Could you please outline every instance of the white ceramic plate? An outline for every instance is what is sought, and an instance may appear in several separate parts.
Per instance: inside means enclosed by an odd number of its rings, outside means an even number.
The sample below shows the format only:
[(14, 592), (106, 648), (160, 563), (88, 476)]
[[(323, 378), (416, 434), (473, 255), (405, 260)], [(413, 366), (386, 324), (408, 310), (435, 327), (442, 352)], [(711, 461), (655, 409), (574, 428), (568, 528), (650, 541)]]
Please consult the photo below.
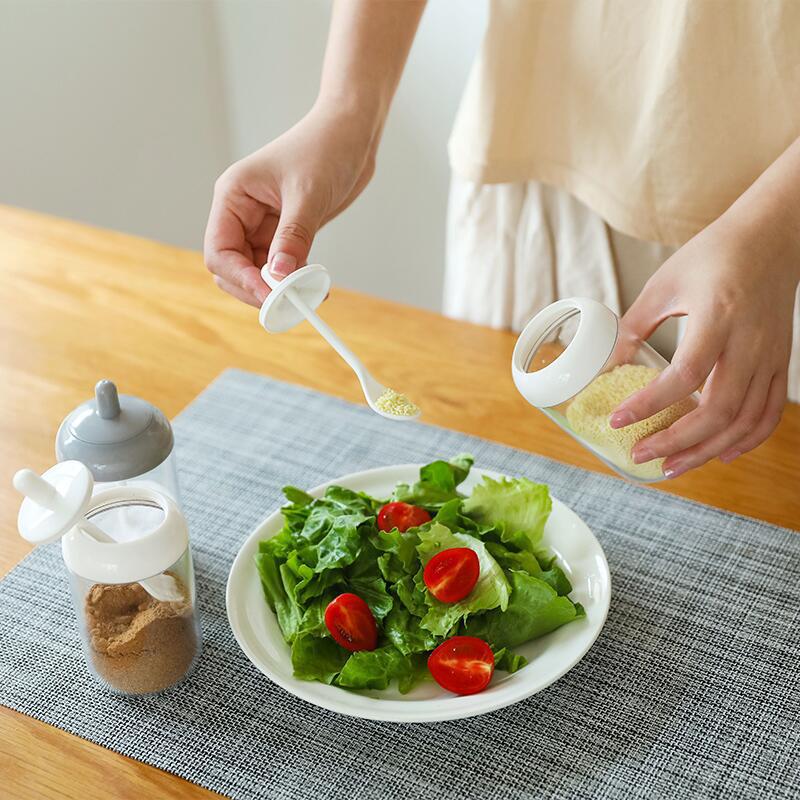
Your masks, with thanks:
[[(546, 636), (516, 648), (530, 663), (513, 675), (497, 672), (488, 688), (479, 694), (468, 696), (455, 696), (442, 689), (433, 681), (425, 681), (405, 696), (395, 690), (355, 692), (316, 682), (301, 681), (293, 677), (289, 648), (282, 638), (276, 618), (265, 602), (254, 560), (259, 541), (273, 536), (281, 529), (283, 520), (279, 509), (267, 517), (248, 537), (233, 563), (227, 584), (226, 599), (229, 622), (239, 645), (255, 666), (270, 679), (297, 697), (329, 710), (356, 717), (387, 721), (419, 723), (462, 718), (485, 713), (519, 701), (544, 689), (570, 670), (590, 648), (602, 629), (609, 606), (611, 585), (608, 567), (602, 548), (589, 528), (573, 511), (554, 498), (552, 513), (546, 525), (543, 543), (554, 552), (573, 585), (572, 599), (583, 604), (587, 618), (570, 623)], [(397, 482), (412, 483), (418, 479), (419, 465), (398, 465), (343, 476), (310, 491), (312, 496), (321, 496), (329, 485), (340, 485), (378, 497), (388, 497)], [(461, 489), (468, 494), (484, 473), (497, 478), (497, 473), (473, 469)]]

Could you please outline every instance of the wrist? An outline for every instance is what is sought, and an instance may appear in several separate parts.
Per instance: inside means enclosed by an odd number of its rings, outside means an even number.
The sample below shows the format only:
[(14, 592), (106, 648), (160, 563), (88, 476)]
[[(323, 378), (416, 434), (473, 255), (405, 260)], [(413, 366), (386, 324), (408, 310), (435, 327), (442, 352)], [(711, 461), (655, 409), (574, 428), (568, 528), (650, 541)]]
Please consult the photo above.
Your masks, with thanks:
[(357, 147), (369, 150), (374, 156), (382, 133), (385, 117), (375, 100), (354, 96), (351, 92), (338, 95), (331, 93), (320, 93), (311, 110), (312, 114), (325, 121), (325, 126), (330, 126), (340, 134), (344, 134), (355, 143)]

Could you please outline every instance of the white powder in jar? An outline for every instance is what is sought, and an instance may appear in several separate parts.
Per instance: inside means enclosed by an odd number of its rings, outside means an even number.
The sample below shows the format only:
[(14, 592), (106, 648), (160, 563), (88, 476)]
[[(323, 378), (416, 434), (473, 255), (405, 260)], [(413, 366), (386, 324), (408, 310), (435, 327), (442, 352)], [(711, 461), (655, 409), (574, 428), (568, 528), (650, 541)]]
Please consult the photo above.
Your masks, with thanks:
[(659, 431), (663, 430), (695, 407), (694, 401), (689, 398), (676, 403), (646, 419), (620, 429), (610, 428), (609, 417), (618, 405), (634, 393), (647, 385), (661, 373), (658, 369), (641, 365), (624, 364), (598, 376), (569, 403), (566, 412), (567, 421), (575, 433), (593, 445), (605, 456), (625, 472), (640, 479), (650, 480), (662, 477), (663, 458), (636, 465), (631, 458), (631, 451), (636, 443)]

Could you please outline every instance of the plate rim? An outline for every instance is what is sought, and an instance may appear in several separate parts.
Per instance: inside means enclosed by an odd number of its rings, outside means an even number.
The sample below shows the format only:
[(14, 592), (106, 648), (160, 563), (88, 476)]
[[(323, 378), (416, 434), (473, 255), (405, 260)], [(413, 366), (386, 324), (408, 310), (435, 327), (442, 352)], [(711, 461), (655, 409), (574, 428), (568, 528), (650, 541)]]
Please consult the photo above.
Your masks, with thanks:
[[(549, 687), (577, 665), (594, 645), (606, 623), (612, 594), (612, 579), (603, 547), (588, 524), (570, 507), (551, 494), (552, 500), (574, 515), (582, 524), (599, 553), (607, 587), (599, 621), (581, 653), (532, 689), (522, 682), (505, 696), (499, 697), (480, 693), (462, 698), (472, 702), (459, 708), (455, 702), (452, 709), (441, 708), (430, 710), (430, 704), (441, 704), (443, 699), (419, 700), (410, 705), (408, 701), (376, 698), (367, 698), (375, 704), (364, 708), (357, 708), (346, 700), (354, 694), (340, 687), (333, 687), (342, 693), (342, 699), (324, 702), (305, 689), (305, 684), (313, 685), (318, 682), (284, 678), (262, 667), (239, 629), (238, 622), (234, 617), (233, 582), (246, 559), (244, 553), (251, 541), (262, 535), (261, 531), (282, 510), (280, 504), (256, 524), (243, 540), (229, 569), (225, 591), (226, 617), (237, 644), (252, 665), (264, 676), (292, 695), (319, 708), (359, 719), (416, 724), (463, 719), (492, 712), (524, 700)], [(418, 471), (423, 464), (407, 463), (382, 466), (338, 476), (306, 491), (314, 497), (320, 496), (328, 487), (367, 478), (379, 478), (383, 472)], [(502, 473), (472, 465), (470, 475), (487, 476), (496, 479), (506, 476)]]

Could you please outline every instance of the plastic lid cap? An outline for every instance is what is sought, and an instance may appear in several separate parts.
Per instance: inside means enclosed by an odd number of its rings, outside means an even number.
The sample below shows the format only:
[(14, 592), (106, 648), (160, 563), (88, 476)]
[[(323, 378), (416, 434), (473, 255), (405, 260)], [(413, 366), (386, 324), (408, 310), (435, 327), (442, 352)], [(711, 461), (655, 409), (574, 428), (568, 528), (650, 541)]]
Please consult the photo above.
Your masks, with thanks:
[(115, 384), (109, 380), (100, 380), (95, 387), (95, 397), (74, 409), (61, 424), (56, 439), (56, 456), (59, 461), (76, 460), (88, 466), (95, 480), (104, 482), (126, 480), (146, 473), (158, 466), (169, 456), (173, 447), (173, 435), (169, 421), (156, 407), (139, 398), (127, 395), (119, 395)]
[(306, 319), (285, 294), (292, 288), (308, 307), (314, 310), (322, 303), (330, 290), (331, 278), (326, 268), (320, 264), (311, 264), (297, 270), (281, 280), (276, 280), (265, 265), (261, 271), (262, 276), (271, 289), (259, 312), (259, 322), (270, 333), (283, 333)]
[(23, 538), (36, 545), (52, 542), (62, 537), (83, 517), (90, 502), (93, 488), (93, 481), (90, 471), (78, 461), (65, 461), (47, 470), (41, 477), (29, 469), (20, 470), (14, 477), (14, 487), (26, 496), (21, 505), (18, 517), (18, 530)]
[[(525, 327), (519, 336), (512, 357), (512, 374), (515, 385), (524, 398), (535, 407), (544, 408), (558, 405), (570, 399), (587, 386), (603, 368), (614, 349), (618, 333), (618, 317), (602, 303), (588, 298), (567, 298), (551, 304), (538, 313)], [(580, 312), (577, 330), (572, 340), (555, 360), (538, 371), (528, 373), (527, 368), (534, 350), (549, 330), (573, 311)]]

